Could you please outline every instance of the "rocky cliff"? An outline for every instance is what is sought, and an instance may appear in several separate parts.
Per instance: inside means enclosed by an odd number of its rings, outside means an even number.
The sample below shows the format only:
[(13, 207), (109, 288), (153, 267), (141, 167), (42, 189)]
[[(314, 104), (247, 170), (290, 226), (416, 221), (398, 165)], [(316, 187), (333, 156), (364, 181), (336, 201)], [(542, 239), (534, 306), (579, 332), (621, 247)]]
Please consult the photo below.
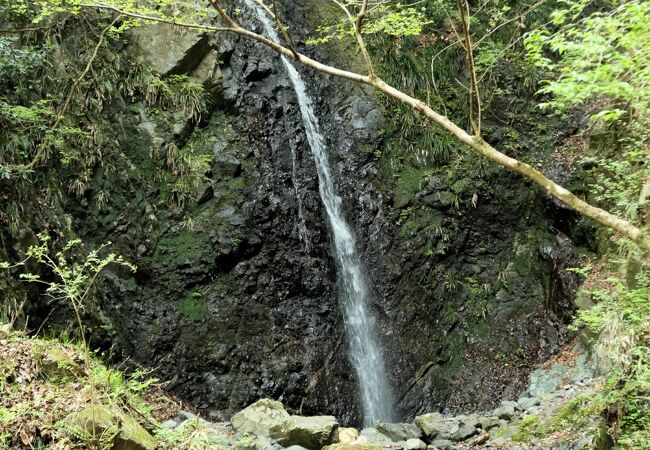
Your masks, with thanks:
[[(67, 197), (64, 206), (76, 234), (91, 245), (111, 241), (114, 248), (139, 267), (135, 275), (113, 271), (104, 277), (98, 292), (102, 315), (95, 332), (103, 346), (114, 345), (117, 356), (151, 367), (176, 392), (216, 418), (226, 417), (263, 396), (277, 399), (302, 414), (333, 414), (343, 423), (357, 423), (360, 417), (355, 376), (348, 361), (327, 223), (318, 194), (317, 179), (294, 94), (278, 58), (268, 50), (235, 36), (204, 35), (159, 25), (131, 31), (122, 53), (150, 64), (163, 78), (183, 74), (206, 87), (208, 108), (199, 118), (169, 106), (153, 106), (141, 98), (116, 98), (103, 109), (122, 156), (112, 167), (95, 167), (89, 189), (81, 199)], [(561, 275), (574, 256), (565, 220), (571, 216), (515, 176), (487, 166), (480, 175), (454, 172), (448, 166), (404, 169), (388, 174), (382, 150), (394, 143), (387, 105), (363, 87), (304, 70), (324, 129), (339, 190), (360, 243), (373, 293), (373, 306), (402, 420), (442, 408), (458, 410), (496, 405), (503, 398), (516, 398), (532, 365), (558, 350), (564, 338), (563, 319), (575, 288), (575, 280)], [(187, 199), (166, 181), (175, 159), (187, 151), (210, 157), (209, 179)], [(323, 60), (356, 66), (354, 51), (341, 45), (308, 48), (299, 35), (296, 45)], [(323, 13), (308, 2), (300, 6), (286, 4), (282, 15), (290, 25), (309, 23)], [(523, 138), (551, 168), (551, 152), (558, 135), (540, 133)], [(487, 139), (509, 143), (497, 124), (489, 129)], [(259, 30), (253, 18), (243, 11), (241, 20)]]

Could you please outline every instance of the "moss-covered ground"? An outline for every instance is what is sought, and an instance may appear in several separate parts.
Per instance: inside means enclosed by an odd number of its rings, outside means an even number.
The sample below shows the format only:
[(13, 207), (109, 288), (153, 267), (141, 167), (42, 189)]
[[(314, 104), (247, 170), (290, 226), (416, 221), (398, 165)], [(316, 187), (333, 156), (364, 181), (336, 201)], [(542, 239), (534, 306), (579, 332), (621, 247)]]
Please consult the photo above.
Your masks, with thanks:
[(230, 449), (234, 445), (228, 432), (210, 430), (210, 441), (198, 421), (189, 421), (184, 426), (173, 430), (162, 427), (161, 423), (177, 414), (180, 408), (189, 408), (178, 400), (167, 395), (155, 380), (147, 377), (147, 373), (137, 371), (128, 375), (118, 369), (107, 367), (98, 355), (88, 352), (78, 345), (55, 339), (33, 338), (11, 329), (10, 325), (3, 323), (0, 327), (0, 449), (45, 449), (58, 450), (119, 448), (127, 442), (135, 448), (154, 449)]

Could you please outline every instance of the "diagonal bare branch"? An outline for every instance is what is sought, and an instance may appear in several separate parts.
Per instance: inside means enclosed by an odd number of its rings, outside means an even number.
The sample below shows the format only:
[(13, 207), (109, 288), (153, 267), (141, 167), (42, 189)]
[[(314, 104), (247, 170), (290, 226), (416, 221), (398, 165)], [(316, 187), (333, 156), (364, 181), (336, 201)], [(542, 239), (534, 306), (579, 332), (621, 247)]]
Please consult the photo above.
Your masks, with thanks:
[[(399, 90), (383, 81), (372, 72), (366, 75), (340, 69), (326, 64), (294, 51), (263, 36), (241, 27), (235, 21), (224, 19), (229, 23), (229, 27), (217, 27), (195, 24), (188, 27), (219, 32), (223, 31), (235, 33), (262, 43), (279, 53), (323, 73), (362, 83), (372, 87), (389, 97), (414, 109), (448, 132), (457, 140), (466, 145), (476, 153), (503, 167), (524, 177), (543, 189), (551, 196), (561, 201), (583, 215), (607, 227), (619, 232), (639, 245), (645, 252), (650, 253), (650, 238), (641, 228), (602, 209), (591, 205), (556, 183), (531, 166), (498, 151), (478, 135), (471, 135), (446, 117), (433, 110), (428, 104)], [(155, 22), (171, 23), (182, 27), (180, 23), (155, 17), (151, 17), (96, 3), (85, 7), (108, 9), (132, 17)], [(466, 46), (471, 50), (471, 41), (465, 41)], [(211, 0), (218, 4), (217, 0)]]
[(330, 0), (344, 11), (349, 21), (354, 35), (362, 55), (367, 67), (369, 76), (372, 78), (376, 77), (372, 60), (372, 59), (363, 38), (362, 29), (363, 21), (366, 15), (368, 6), (368, 0), (362, 0), (362, 4), (359, 12), (355, 18), (346, 5), (342, 2), (338, 0)]

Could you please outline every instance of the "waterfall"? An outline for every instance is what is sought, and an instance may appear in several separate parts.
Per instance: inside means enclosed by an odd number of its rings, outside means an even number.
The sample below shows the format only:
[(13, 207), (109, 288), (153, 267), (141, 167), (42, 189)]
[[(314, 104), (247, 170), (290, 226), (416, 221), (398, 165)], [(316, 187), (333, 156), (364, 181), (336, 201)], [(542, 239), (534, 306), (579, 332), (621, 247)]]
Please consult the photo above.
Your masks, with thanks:
[[(349, 355), (359, 382), (365, 425), (370, 426), (379, 420), (389, 421), (392, 417), (392, 404), (390, 390), (386, 376), (383, 355), (376, 338), (372, 317), (368, 309), (368, 291), (354, 237), (344, 217), (341, 198), (336, 193), (326, 152), (325, 140), (319, 130), (319, 126), (311, 99), (301, 76), (287, 58), (280, 56), (294, 87), (304, 124), (308, 141), (316, 164), (320, 196), (328, 216), (333, 235), (336, 259), (339, 271), (338, 276), (342, 289), (340, 301), (349, 345)], [(248, 7), (254, 10), (262, 24), (269, 39), (279, 42), (279, 38), (269, 15), (252, 0), (245, 0)]]

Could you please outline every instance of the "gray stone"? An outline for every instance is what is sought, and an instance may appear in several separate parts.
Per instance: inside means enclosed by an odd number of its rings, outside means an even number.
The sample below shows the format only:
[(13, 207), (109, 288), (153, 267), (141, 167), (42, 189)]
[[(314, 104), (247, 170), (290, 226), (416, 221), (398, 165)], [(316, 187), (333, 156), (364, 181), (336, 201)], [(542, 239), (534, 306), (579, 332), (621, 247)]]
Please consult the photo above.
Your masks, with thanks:
[(281, 426), (290, 419), (290, 415), (286, 412), (282, 403), (269, 399), (261, 399), (246, 408), (233, 416), (231, 420), (231, 424), (236, 431), (242, 433), (250, 433), (260, 437), (270, 437), (270, 429), (277, 426)]
[(172, 129), (172, 133), (176, 136), (184, 135), (189, 125), (188, 118), (186, 114), (182, 111), (177, 111), (172, 114), (173, 120), (171, 125)]
[(479, 415), (477, 414), (473, 414), (469, 415), (465, 415), (457, 416), (458, 420), (461, 425), (468, 425), (473, 427), (476, 428), (482, 427), (481, 419)]
[(494, 416), (489, 416), (491, 417), (479, 417), (479, 421), (481, 425), (481, 429), (482, 428), (487, 431), (493, 428), (500, 426), (500, 420), (498, 417)]
[(572, 369), (570, 375), (570, 382), (575, 383), (581, 382), (594, 377), (594, 372), (589, 360), (588, 354), (584, 353), (577, 357), (575, 365)]
[(501, 406), (511, 406), (516, 410), (514, 411), (522, 410), (516, 401), (514, 401), (505, 400), (501, 402)]
[(427, 448), (427, 444), (421, 440), (419, 439), (415, 439), (411, 438), (413, 439), (408, 439), (406, 442), (405, 448), (408, 450), (423, 450)]
[(249, 60), (243, 73), (244, 77), (247, 81), (258, 81), (262, 80), (267, 77), (273, 72), (274, 68), (273, 63), (267, 59), (261, 60)]
[(241, 161), (231, 155), (219, 153), (215, 150), (215, 168), (218, 173), (226, 176), (233, 177), (238, 176), (241, 172)]
[(449, 440), (445, 439), (435, 439), (437, 440), (433, 440), (431, 444), (434, 448), (434, 449), (441, 450), (455, 450), (456, 448), (453, 442)]
[(514, 416), (515, 412), (515, 411), (514, 407), (510, 404), (502, 404), (501, 406), (493, 411), (493, 414), (501, 419), (509, 420), (510, 419)]
[(379, 422), (374, 426), (379, 432), (396, 442), (399, 441), (405, 441), (409, 439), (419, 439), (422, 433), (420, 429), (417, 425), (410, 423), (389, 423)]
[(539, 415), (543, 413), (544, 413), (544, 408), (541, 406), (535, 406), (526, 410), (526, 414), (529, 415)]
[(217, 84), (221, 79), (221, 72), (218, 65), (219, 61), (219, 54), (213, 50), (207, 54), (196, 68), (191, 72), (190, 77), (191, 80), (202, 84), (206, 87), (209, 88)]
[(286, 448), (286, 450), (308, 450), (307, 448), (297, 445), (291, 445), (291, 446)]
[(452, 436), (452, 440), (457, 441), (464, 441), (477, 434), (478, 430), (474, 426), (465, 424), (460, 427)]
[(230, 67), (222, 68), (222, 75), (223, 79), (222, 83), (223, 87), (223, 96), (225, 100), (232, 101), (236, 100), (239, 94), (241, 87), (240, 80), (234, 76)]
[(156, 72), (162, 75), (188, 73), (195, 70), (210, 50), (206, 34), (193, 31), (180, 31), (171, 25), (159, 23), (152, 25), (148, 25), (131, 29), (129, 33), (132, 41), (140, 47), (147, 62), (151, 64)]
[(433, 438), (448, 439), (459, 430), (458, 422), (451, 418), (446, 418), (439, 413), (431, 413), (415, 417), (415, 423), (429, 439)]
[(287, 420), (270, 428), (270, 437), (274, 439), (282, 445), (287, 446), (295, 445), (304, 447), (310, 450), (319, 450), (324, 446), (334, 442), (337, 435), (338, 423), (335, 417), (331, 416), (313, 416), (309, 417), (297, 416), (291, 416)]
[(166, 421), (161, 424), (161, 428), (169, 429), (173, 429), (177, 428), (179, 424), (177, 421), (171, 419)]
[(545, 372), (542, 368), (535, 370), (530, 377), (529, 387), (526, 392), (526, 395), (530, 397), (541, 397), (557, 390), (563, 383), (563, 381), (569, 369), (568, 367), (562, 364), (556, 364), (551, 367), (551, 369)]
[(541, 403), (540, 402), (539, 398), (533, 397), (521, 397), (517, 402), (518, 405), (520, 409), (524, 410), (528, 410), (533, 407), (537, 406)]
[(360, 432), (359, 438), (356, 442), (366, 444), (385, 445), (392, 445), (392, 440), (388, 437), (381, 433), (376, 429), (376, 428), (373, 427), (364, 429)]

